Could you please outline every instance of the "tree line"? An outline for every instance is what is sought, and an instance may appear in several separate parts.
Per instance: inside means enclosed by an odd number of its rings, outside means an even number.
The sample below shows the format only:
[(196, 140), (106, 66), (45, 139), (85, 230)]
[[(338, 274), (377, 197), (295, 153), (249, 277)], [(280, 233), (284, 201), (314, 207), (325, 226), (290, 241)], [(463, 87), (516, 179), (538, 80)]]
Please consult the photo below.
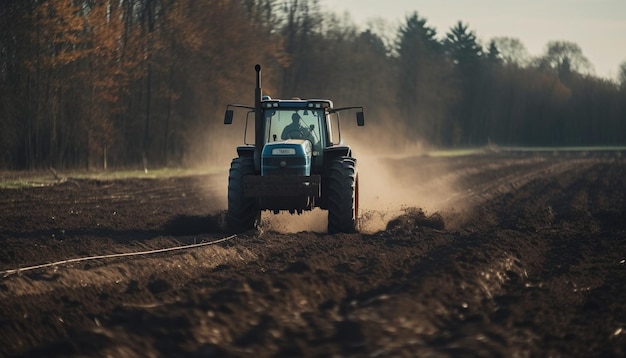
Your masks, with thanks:
[(549, 42), (543, 55), (530, 59), (519, 39), (500, 37), (483, 46), (466, 23), (459, 21), (442, 35), (416, 12), (406, 17), (391, 36), (371, 27), (361, 31), (347, 18), (328, 12), (315, 0), (7, 0), (0, 3), (0, 169), (143, 167), (186, 165), (215, 156), (226, 147), (233, 151), (241, 136), (223, 130), (221, 118), (226, 103), (251, 103), (254, 84), (253, 64), (262, 63), (264, 92), (274, 97), (330, 98), (338, 105), (364, 105), (371, 131), (386, 134), (393, 143), (442, 147), (481, 146), (488, 144), (534, 146), (626, 145), (626, 63), (621, 66), (619, 82), (592, 76), (589, 63), (576, 43), (561, 41)]

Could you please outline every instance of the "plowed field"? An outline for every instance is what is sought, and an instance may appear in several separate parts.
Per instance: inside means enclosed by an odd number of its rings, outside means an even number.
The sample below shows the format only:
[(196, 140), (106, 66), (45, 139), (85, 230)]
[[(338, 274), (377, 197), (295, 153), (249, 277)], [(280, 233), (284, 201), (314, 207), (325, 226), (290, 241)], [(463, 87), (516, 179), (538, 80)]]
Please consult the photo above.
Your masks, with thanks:
[[(360, 233), (326, 235), (324, 213), (316, 212), (301, 216), (265, 215), (261, 229), (232, 237), (221, 229), (227, 183), (225, 173), (160, 179), (92, 180), (71, 179), (41, 187), (0, 190), (0, 351), (0, 356), (108, 356), (112, 357), (179, 356), (359, 356), (386, 357), (531, 356), (576, 357), (626, 356), (626, 160), (622, 152), (506, 152), (454, 157), (412, 157), (360, 162), (362, 217)], [(208, 245), (154, 253), (148, 251), (203, 243)], [(92, 258), (100, 255), (143, 253), (138, 255)], [(28, 267), (58, 262), (40, 269)]]

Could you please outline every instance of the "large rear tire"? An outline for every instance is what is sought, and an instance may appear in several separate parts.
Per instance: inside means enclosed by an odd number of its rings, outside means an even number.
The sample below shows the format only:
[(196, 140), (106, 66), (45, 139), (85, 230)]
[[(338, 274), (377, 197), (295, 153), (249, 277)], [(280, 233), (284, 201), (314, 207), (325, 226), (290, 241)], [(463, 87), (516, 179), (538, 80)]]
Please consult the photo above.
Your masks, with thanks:
[(332, 161), (328, 169), (327, 188), (328, 218), (328, 232), (332, 234), (341, 232), (346, 233), (355, 232), (357, 228), (358, 210), (359, 201), (358, 198), (358, 178), (355, 159), (348, 157), (342, 157)]
[(253, 158), (243, 158), (236, 158), (232, 160), (229, 173), (228, 196), (228, 207), (226, 219), (229, 230), (236, 232), (241, 232), (256, 228), (260, 221), (260, 210), (255, 199), (249, 197), (245, 197), (243, 191), (243, 176), (255, 174)]

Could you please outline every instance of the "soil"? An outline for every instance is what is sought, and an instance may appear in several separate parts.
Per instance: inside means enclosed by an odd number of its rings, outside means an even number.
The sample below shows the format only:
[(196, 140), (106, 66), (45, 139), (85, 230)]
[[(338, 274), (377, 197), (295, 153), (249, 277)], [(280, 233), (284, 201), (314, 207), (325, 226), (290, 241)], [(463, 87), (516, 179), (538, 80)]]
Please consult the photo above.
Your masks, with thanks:
[[(69, 179), (38, 188), (0, 189), (0, 356), (169, 356), (366, 356), (370, 357), (405, 356), (457, 357), (461, 356), (550, 357), (626, 356), (626, 161), (622, 152), (508, 152), (455, 157), (414, 157), (379, 160), (376, 173), (368, 174), (367, 160), (360, 162), (362, 220), (360, 233), (327, 235), (318, 221), (325, 214), (265, 216), (262, 228), (233, 236), (222, 229), (226, 182), (225, 173), (161, 179), (93, 180)], [(203, 243), (207, 245), (155, 253), (145, 251)], [(78, 260), (95, 256), (141, 252), (145, 254)], [(29, 270), (29, 266), (58, 262), (49, 266)], [(378, 183), (383, 173), (394, 182)]]

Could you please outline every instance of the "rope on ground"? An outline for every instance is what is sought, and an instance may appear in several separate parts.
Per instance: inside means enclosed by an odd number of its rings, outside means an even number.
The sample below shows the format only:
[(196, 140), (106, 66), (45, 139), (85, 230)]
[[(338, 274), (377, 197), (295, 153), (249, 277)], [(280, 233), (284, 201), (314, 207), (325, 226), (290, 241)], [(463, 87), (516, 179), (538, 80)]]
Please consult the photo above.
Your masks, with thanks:
[(11, 274), (15, 274), (27, 271), (66, 264), (86, 261), (104, 259), (132, 256), (136, 256), (167, 252), (194, 248), (221, 243), (232, 239), (236, 237), (236, 235), (232, 235), (227, 237), (220, 239), (214, 241), (194, 244), (180, 246), (168, 248), (126, 253), (92, 256), (63, 260), (51, 263), (37, 265), (8, 270), (0, 271), (0, 273), (6, 277)]

